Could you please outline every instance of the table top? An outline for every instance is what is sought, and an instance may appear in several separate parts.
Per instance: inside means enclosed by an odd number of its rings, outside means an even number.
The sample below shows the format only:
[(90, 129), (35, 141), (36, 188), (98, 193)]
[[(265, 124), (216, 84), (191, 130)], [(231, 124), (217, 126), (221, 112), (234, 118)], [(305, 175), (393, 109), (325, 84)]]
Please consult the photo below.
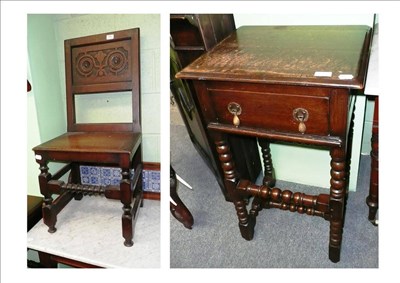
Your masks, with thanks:
[(52, 234), (47, 232), (48, 228), (41, 220), (28, 233), (27, 246), (32, 249), (94, 265), (107, 268), (160, 268), (160, 201), (144, 199), (144, 206), (140, 207), (133, 240), (135, 244), (131, 247), (124, 247), (123, 242), (121, 223), (122, 207), (121, 201), (108, 199), (101, 197), (86, 197), (79, 201), (72, 200), (58, 215), (56, 225), (57, 231)]
[(221, 42), (209, 52), (205, 54), (177, 74), (177, 78), (201, 80), (217, 80), (247, 82), (304, 85), (333, 86), (360, 89), (364, 87), (369, 52), (371, 27), (365, 26), (242, 26)]

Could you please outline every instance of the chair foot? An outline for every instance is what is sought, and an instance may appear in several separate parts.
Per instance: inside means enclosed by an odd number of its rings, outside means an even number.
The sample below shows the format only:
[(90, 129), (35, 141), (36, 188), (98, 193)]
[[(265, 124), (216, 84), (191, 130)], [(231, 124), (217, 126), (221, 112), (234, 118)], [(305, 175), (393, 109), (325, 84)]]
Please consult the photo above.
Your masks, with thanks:
[(55, 233), (57, 230), (57, 228), (53, 227), (49, 227), (48, 232), (51, 233)]
[(124, 242), (124, 246), (128, 247), (132, 247), (133, 245), (133, 241), (131, 240), (125, 240)]
[(74, 198), (74, 199), (79, 201), (80, 200), (83, 198), (83, 194), (81, 193), (79, 193), (75, 195)]

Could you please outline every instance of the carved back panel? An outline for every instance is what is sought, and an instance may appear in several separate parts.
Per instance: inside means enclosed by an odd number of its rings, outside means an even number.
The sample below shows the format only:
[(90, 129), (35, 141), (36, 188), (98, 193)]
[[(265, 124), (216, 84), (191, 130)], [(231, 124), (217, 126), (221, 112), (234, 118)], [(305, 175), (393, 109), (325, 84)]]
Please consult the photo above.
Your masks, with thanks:
[[(140, 132), (141, 128), (140, 117), (140, 33), (139, 28), (106, 33), (66, 40), (64, 43), (65, 51), (66, 83), (68, 131), (131, 131)], [(128, 91), (132, 93), (132, 121), (125, 123), (78, 123), (76, 119), (76, 114), (75, 95), (86, 95), (102, 93), (112, 93), (124, 92)]]

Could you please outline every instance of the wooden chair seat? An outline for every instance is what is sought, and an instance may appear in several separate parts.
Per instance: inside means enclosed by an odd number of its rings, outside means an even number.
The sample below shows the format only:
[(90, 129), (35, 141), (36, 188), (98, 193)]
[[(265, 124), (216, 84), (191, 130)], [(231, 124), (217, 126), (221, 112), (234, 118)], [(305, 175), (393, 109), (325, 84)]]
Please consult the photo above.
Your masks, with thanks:
[(141, 143), (141, 133), (127, 132), (68, 132), (44, 143), (34, 148), (37, 158), (41, 158), (46, 157), (46, 159), (56, 161), (76, 161), (102, 163), (113, 163), (121, 166), (125, 165), (121, 163), (129, 164), (133, 153), (137, 150)]

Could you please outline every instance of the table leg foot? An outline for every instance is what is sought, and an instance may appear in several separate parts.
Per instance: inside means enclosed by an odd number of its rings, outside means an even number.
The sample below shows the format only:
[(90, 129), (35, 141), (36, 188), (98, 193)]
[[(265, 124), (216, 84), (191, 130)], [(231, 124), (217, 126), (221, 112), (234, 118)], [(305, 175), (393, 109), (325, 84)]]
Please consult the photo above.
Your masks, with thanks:
[(247, 224), (239, 223), (239, 227), (241, 235), (244, 239), (249, 241), (253, 239), (254, 235), (254, 230), (256, 222), (256, 221), (255, 217), (249, 217), (249, 220)]
[(180, 222), (184, 225), (184, 227), (191, 230), (194, 222), (193, 217), (190, 212), (183, 203), (178, 203), (174, 198), (174, 200), (178, 205), (176, 206), (174, 206), (171, 202), (170, 205), (170, 211), (173, 216)]
[(177, 192), (177, 186), (178, 182), (176, 176), (176, 174), (172, 166), (170, 166), (170, 196), (172, 200), (175, 204), (174, 205), (171, 201), (170, 204), (170, 211), (172, 215), (188, 229), (192, 229), (193, 223), (194, 225), (194, 220), (192, 215), (188, 208), (185, 205), (180, 198)]
[(373, 224), (371, 225), (378, 226), (378, 220), (376, 219), (372, 219), (374, 220), (368, 220)]
[(336, 263), (340, 261), (340, 247), (335, 247), (329, 246), (329, 259), (334, 263)]
[(376, 216), (378, 208), (378, 204), (375, 202), (370, 200), (370, 197), (367, 197), (366, 200), (366, 202), (369, 208), (368, 220), (375, 226), (378, 226), (378, 219), (377, 221)]

